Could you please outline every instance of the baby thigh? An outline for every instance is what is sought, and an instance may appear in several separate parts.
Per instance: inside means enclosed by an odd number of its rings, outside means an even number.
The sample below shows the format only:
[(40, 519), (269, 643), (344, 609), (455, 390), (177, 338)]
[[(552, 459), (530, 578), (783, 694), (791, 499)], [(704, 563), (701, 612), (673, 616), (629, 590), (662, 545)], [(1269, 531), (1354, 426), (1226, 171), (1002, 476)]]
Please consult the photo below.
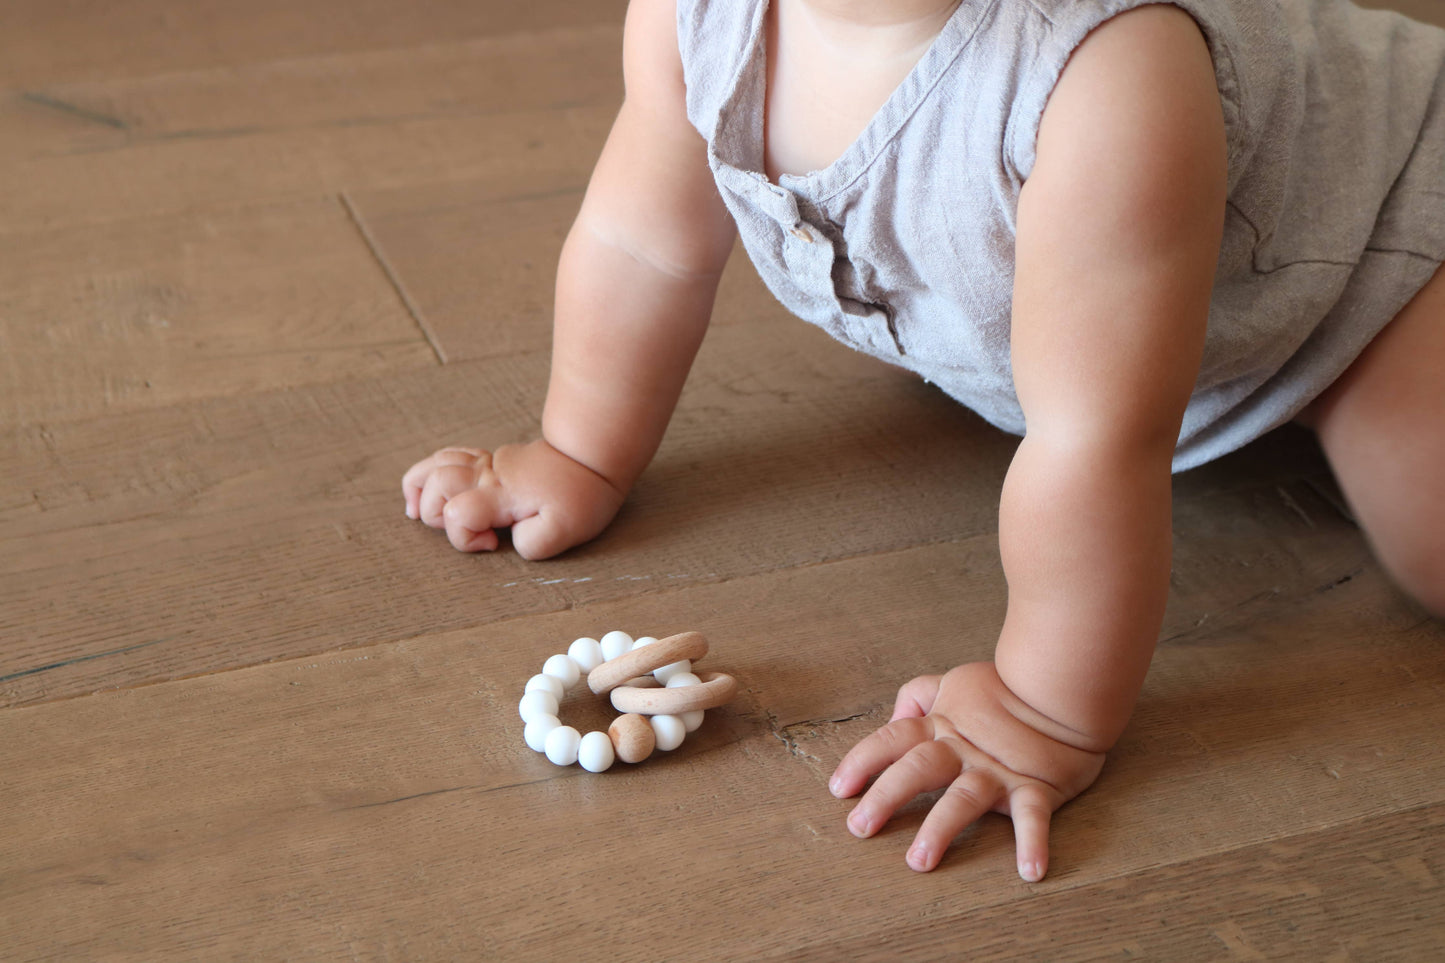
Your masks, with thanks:
[(1443, 266), (1341, 377), (1299, 419), (1315, 429), (1345, 495), (1384, 566), (1403, 587), (1437, 617), (1445, 618), (1445, 376), (1445, 270)]

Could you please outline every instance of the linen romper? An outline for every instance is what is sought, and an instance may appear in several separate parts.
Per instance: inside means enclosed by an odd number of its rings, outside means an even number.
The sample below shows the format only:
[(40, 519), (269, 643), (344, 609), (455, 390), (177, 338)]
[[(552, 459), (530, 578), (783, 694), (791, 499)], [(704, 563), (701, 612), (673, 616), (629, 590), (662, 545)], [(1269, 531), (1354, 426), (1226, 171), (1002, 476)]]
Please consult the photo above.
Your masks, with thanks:
[[(706, 140), (710, 168), (761, 278), (788, 310), (857, 349), (912, 370), (1007, 432), (1026, 431), (1010, 369), (1010, 327), (1017, 200), (1030, 171), (1043, 108), (1070, 55), (1092, 29), (1121, 12), (1159, 0), (963, 0), (925, 54), (848, 150), (826, 169), (770, 183), (763, 171), (767, 0), (678, 0), (678, 31), (690, 121)], [(1225, 454), (1289, 420), (1336, 379), (1445, 261), (1445, 31), (1387, 12), (1362, 10), (1343, 0), (1168, 0), (1194, 17), (1209, 45), (1223, 108), (1228, 146), (1228, 204), (1201, 370), (1184, 418), (1172, 468), (1182, 471)]]

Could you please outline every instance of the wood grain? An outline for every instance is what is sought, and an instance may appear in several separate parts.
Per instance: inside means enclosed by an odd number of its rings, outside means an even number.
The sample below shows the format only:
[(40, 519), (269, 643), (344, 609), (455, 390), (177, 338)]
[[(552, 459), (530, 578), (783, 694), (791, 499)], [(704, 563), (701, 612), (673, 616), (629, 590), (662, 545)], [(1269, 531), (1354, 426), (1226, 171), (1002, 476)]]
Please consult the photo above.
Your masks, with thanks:
[(183, 401), (434, 366), (437, 359), (342, 205), (332, 197), (209, 214), (203, 217), (158, 216), (0, 236), (0, 425), (35, 424), (170, 405)]
[[(739, 255), (725, 279), (714, 324), (662, 450), (607, 534), (548, 564), (454, 553), (439, 535), (403, 518), (398, 479), (408, 464), (444, 443), (496, 444), (535, 433), (546, 369), (555, 256), (621, 96), (618, 42), (624, 0), (438, 2), (141, 0), (114, 6), (17, 0), (0, 8), (0, 722), (0, 958), (22, 960), (878, 959), (1433, 960), (1444, 942), (1445, 624), (1429, 620), (1385, 581), (1310, 435), (1291, 428), (1175, 480), (1172, 588), (1160, 645), (1136, 714), (1095, 787), (1055, 816), (1050, 877), (1033, 886), (1014, 875), (1010, 824), (994, 815), (963, 834), (935, 874), (908, 872), (902, 855), (930, 800), (919, 799), (874, 841), (852, 839), (825, 779), (846, 749), (886, 718), (899, 683), (991, 652), (1005, 608), (995, 525), (998, 490), (1015, 444), (912, 377), (857, 355), (785, 316)], [(515, 703), (546, 655), (613, 628), (657, 635), (698, 628), (714, 645), (698, 671), (728, 671), (743, 688), (677, 750), (597, 776), (556, 768), (524, 747)], [(613, 710), (579, 693), (563, 707), (569, 724), (605, 729)], [(1390, 5), (1445, 24), (1442, 0), (1400, 0)]]
[[(359, 191), (351, 196), (385, 260), (392, 265), (438, 340), (440, 353), (449, 361), (548, 349), (557, 258), (580, 205), (586, 180), (581, 178), (568, 188), (559, 179), (533, 189), (481, 180)], [(712, 318), (713, 326), (744, 322), (776, 326), (797, 325), (762, 283), (738, 244), (719, 287)]]
[(197, 215), (252, 203), (337, 194), (341, 191), (456, 180), (494, 180), (573, 185), (586, 177), (617, 111), (612, 104), (476, 116), (429, 118), (370, 126), (340, 126), (146, 141), (119, 149), (13, 161), (0, 165), (0, 234), (58, 225), (88, 225), (135, 216), (174, 213)]
[(1423, 961), (1433, 959), (1445, 943), (1445, 918), (1440, 914), (1441, 880), (1445, 878), (1445, 807), (1432, 805), (1405, 812), (1373, 817), (1148, 870), (1095, 885), (1030, 896), (1027, 902), (961, 913), (947, 926), (930, 919), (908, 921), (884, 933), (830, 940), (770, 955), (795, 960), (936, 960), (966, 950), (970, 959), (1082, 961), (1110, 958), (1176, 960), (1331, 960)]
[[(993, 531), (990, 469), (1001, 473), (1014, 443), (897, 373), (881, 368), (800, 326), (778, 329), (762, 340), (739, 326), (714, 330), (661, 454), (613, 527), (596, 542), (553, 562), (529, 567), (509, 551), (482, 557), (458, 555), (437, 534), (403, 518), (398, 481), (406, 465), (447, 441), (494, 443), (533, 433), (547, 362), (541, 354), (433, 368), (385, 379), (304, 388), (135, 414), (123, 434), (115, 418), (48, 426), (0, 436), (20, 469), (0, 482), (0, 628), (17, 639), (0, 654), (0, 689), (12, 703), (357, 645), (629, 595)], [(215, 624), (224, 610), (226, 623), (245, 626), (217, 646)], [(756, 362), (759, 345), (766, 345), (767, 367)]]
[(531, 0), (522, 4), (457, 3), (446, 0), (418, 0), (404, 5), (378, 0), (309, 0), (301, 4), (280, 0), (256, 0), (243, 6), (221, 0), (194, 0), (188, 3), (136, 0), (122, 5), (55, 3), (44, 0), (10, 0), (5, 6), (0, 32), (0, 84), (17, 87), (93, 79), (108, 80), (217, 67), (235, 67), (275, 60), (415, 47), (467, 38), (513, 35), (564, 23), (572, 25), (620, 24), (626, 0)]
[(0, 160), (47, 159), (76, 154), (102, 154), (106, 158), (124, 157), (125, 149), (176, 140), (236, 139), (277, 132), (380, 125), (448, 117), (463, 118), (592, 104), (621, 103), (620, 27), (614, 22), (588, 26), (569, 26), (423, 46), (286, 59), (125, 79), (94, 80), (33, 86), (0, 99)]
[[(996, 530), (996, 496), (1014, 443), (911, 379), (848, 351), (801, 325), (778, 328), (734, 325), (712, 331), (662, 450), (613, 527), (593, 544), (536, 567), (508, 552), (479, 557), (453, 553), (438, 535), (402, 518), (397, 479), (408, 464), (442, 442), (493, 444), (533, 433), (547, 359), (537, 354), (420, 370), (396, 376), (207, 401), (0, 434), (0, 455), (16, 467), (0, 483), (0, 630), (15, 640), (0, 653), (0, 699), (19, 704), (563, 609), (580, 604), (926, 544), (988, 537)], [(1296, 480), (1292, 500), (1320, 513), (1313, 529), (1300, 521), (1265, 468), (1257, 486), (1246, 486), (1249, 453), (1234, 460), (1236, 490), (1217, 491), (1200, 478), (1198, 494), (1181, 496), (1174, 596), (1164, 638), (1249, 622), (1264, 610), (1318, 590), (1370, 564), (1354, 526), (1311, 500), (1311, 490)], [(217, 623), (241, 627), (217, 640)]]
[[(1442, 627), (1424, 624), (1379, 640), (1361, 605), (1390, 598), (1379, 577), (1361, 577), (1337, 597), (1261, 624), (1255, 638), (1224, 637), (1161, 651), (1141, 712), (1096, 788), (1057, 817), (1054, 873), (1035, 887), (1014, 877), (1007, 824), (992, 818), (963, 838), (940, 872), (919, 878), (901, 862), (918, 806), (874, 841), (854, 841), (823, 781), (845, 747), (884, 718), (892, 687), (908, 675), (988, 651), (997, 589), (984, 549), (936, 546), (722, 583), (335, 654), (0, 713), (12, 831), (0, 845), (0, 902), (12, 911), (0, 937), (22, 955), (267, 957), (297, 945), (322, 959), (409, 943), (463, 953), (538, 959), (632, 947), (642, 959), (669, 959), (680, 915), (704, 958), (769, 957), (842, 944), (851, 958), (899, 939), (919, 958), (988, 918), (981, 957), (1067, 931), (1081, 902), (1118, 906), (1158, 882), (1185, 903), (1186, 932), (1159, 933), (1153, 910), (1131, 915), (1133, 929), (1095, 928), (1071, 950), (1078, 958), (1132, 934), (1157, 946), (1188, 948), (1215, 931), (1256, 946), (1278, 923), (1256, 915), (1259, 892), (1283, 892), (1338, 940), (1361, 913), (1380, 919), (1379, 876), (1417, 908), (1428, 904), (1444, 852), (1406, 837), (1440, 821), (1445, 749), (1432, 735), (1445, 720)], [(702, 622), (713, 631), (712, 659), (735, 671), (748, 690), (674, 753), (597, 777), (552, 766), (521, 744), (514, 706), (526, 677), (573, 636), (621, 626), (639, 634)], [(1344, 837), (1369, 838), (1373, 873), (1321, 872), (1305, 855)], [(596, 910), (606, 892), (648, 891), (648, 910), (620, 915)], [(1057, 907), (1046, 930), (1016, 909), (1029, 896)], [(1235, 894), (1217, 894), (1219, 880), (1271, 863)], [(1355, 912), (1331, 921), (1325, 910), (1355, 903)]]

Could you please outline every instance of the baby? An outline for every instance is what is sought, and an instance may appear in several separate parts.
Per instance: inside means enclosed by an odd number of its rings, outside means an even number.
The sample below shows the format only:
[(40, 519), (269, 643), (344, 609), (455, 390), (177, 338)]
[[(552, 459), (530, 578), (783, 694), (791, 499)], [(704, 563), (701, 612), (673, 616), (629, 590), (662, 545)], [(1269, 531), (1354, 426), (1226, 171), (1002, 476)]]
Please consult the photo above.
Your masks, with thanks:
[(1021, 440), (1002, 490), (998, 530), (1010, 597), (994, 658), (904, 684), (889, 722), (849, 751), (830, 780), (832, 793), (849, 798), (877, 777), (847, 819), (852, 833), (871, 836), (911, 797), (942, 788), (906, 855), (912, 869), (932, 870), (955, 835), (990, 810), (1013, 819), (1019, 874), (1034, 882), (1047, 872), (1050, 814), (1092, 784), (1133, 711), (1162, 622), (1171, 568), (1171, 473), (1217, 457), (1292, 419), (1313, 428), (1377, 554), (1398, 583), (1437, 616), (1445, 607), (1445, 271), (1445, 31), (1327, 0), (632, 0), (623, 41), (626, 96), (560, 258), (553, 352), (541, 438), (488, 451), (446, 447), (411, 468), (403, 480), (407, 516), (444, 529), (458, 551), (493, 551), (503, 527), (523, 558), (544, 559), (592, 538), (608, 524), (658, 447), (707, 324), (721, 271), (738, 235), (768, 286), (790, 310), (859, 349), (915, 371)]

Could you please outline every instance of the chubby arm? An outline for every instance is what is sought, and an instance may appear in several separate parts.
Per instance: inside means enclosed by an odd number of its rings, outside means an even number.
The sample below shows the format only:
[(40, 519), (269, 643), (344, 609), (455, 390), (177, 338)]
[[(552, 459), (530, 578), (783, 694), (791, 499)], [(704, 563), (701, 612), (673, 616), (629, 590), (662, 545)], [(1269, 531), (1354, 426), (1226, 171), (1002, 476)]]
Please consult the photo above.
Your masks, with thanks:
[(908, 858), (913, 869), (932, 869), (956, 833), (990, 809), (1014, 819), (1020, 874), (1036, 880), (1046, 871), (1049, 814), (1091, 784), (1126, 723), (1150, 661), (1167, 594), (1170, 557), (1170, 463), (1185, 406), (1197, 376), (1223, 222), (1226, 163), (1222, 112), (1206, 45), (1194, 22), (1175, 7), (1147, 6), (1115, 18), (1091, 34), (1071, 59), (1046, 108), (1038, 138), (1035, 167), (1021, 193), (1017, 222), (1011, 363), (1028, 430), (1005, 479), (998, 524), (1010, 599), (994, 662), (961, 666), (942, 676), (916, 679), (901, 690), (893, 721), (853, 748), (834, 774), (833, 792), (852, 796), (875, 771), (882, 773), (849, 817), (855, 834), (870, 835), (912, 795), (948, 786), (916, 837)]
[(660, 442), (710, 317), (718, 281), (733, 245), (736, 229), (717, 191), (706, 158), (705, 143), (686, 117), (682, 66), (677, 42), (675, 0), (633, 0), (628, 11), (624, 45), (626, 98), (594, 172), (579, 215), (563, 249), (557, 286), (552, 369), (543, 421), (543, 435), (555, 447), (594, 470), (625, 492), (650, 460)]
[[(1196, 25), (1177, 7), (1143, 7), (1125, 27), (1143, 35), (1100, 32), (1052, 96), (1040, 128), (1036, 166), (1019, 199), (1011, 363), (1027, 430), (1004, 484), (998, 523), (1010, 604), (995, 659), (1001, 680), (1025, 703), (1039, 712), (1040, 729), (1082, 749), (1107, 750), (1122, 732), (1146, 673), (1163, 615), (1170, 569), (1170, 465), (1184, 412), (1198, 373), (1225, 209), (1226, 160), (1222, 116), (1212, 68)], [(1156, 52), (1148, 58), (1132, 54), (1131, 43)]]
[(592, 175), (580, 212), (563, 247), (557, 279), (551, 372), (540, 440), (490, 451), (471, 448), (445, 448), (413, 466), (402, 479), (407, 515), (445, 530), (454, 547), (464, 551), (493, 550), (498, 544), (495, 528), (511, 527), (514, 547), (526, 558), (546, 558), (591, 538), (606, 526), (659, 445), (708, 322), (719, 279), (735, 238), (735, 227), (713, 184), (703, 140), (687, 121), (682, 66), (677, 42), (675, 0), (633, 0), (628, 10), (624, 38), (625, 100)]

